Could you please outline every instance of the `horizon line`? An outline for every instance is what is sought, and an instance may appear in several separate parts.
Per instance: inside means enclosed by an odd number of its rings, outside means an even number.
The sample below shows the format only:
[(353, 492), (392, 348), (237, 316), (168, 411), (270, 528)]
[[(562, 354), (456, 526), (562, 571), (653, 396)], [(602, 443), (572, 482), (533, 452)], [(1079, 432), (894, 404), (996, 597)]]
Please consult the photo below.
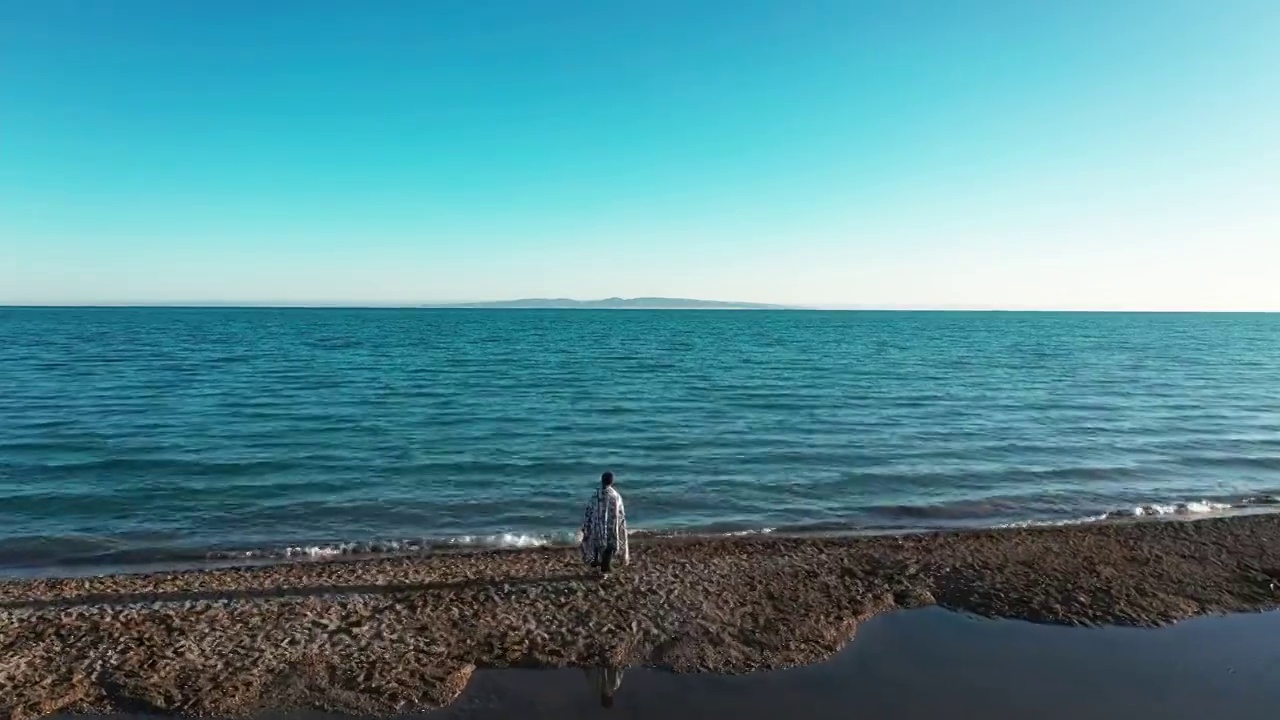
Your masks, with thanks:
[[(224, 302), (210, 301), (188, 302), (159, 301), (154, 302), (34, 303), (0, 302), (0, 309), (290, 309), (446, 310), (467, 311), (502, 310), (522, 311), (557, 310), (645, 311), (687, 312), (691, 311), (798, 312), (916, 312), (1015, 313), (1146, 314), (1280, 314), (1280, 309), (1106, 308), (1070, 307), (909, 306), (842, 305), (792, 305), (748, 302), (743, 300), (742, 305), (769, 305), (765, 307), (554, 307), (484, 306), (488, 302), (520, 302), (516, 301), (474, 301), (451, 303), (413, 302), (394, 302), (380, 303), (331, 301), (305, 301), (291, 302), (269, 301)], [(733, 304), (737, 301), (707, 301)]]

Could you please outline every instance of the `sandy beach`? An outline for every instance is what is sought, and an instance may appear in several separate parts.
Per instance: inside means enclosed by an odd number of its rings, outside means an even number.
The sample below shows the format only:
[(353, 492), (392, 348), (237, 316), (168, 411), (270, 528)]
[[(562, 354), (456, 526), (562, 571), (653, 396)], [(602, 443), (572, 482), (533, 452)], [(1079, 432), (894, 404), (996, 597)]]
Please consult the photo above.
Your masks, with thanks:
[(1280, 516), (1263, 515), (1184, 522), (1150, 522), (887, 537), (829, 539), (768, 537), (636, 543), (632, 565), (603, 582), (584, 571), (573, 549), (444, 554), (363, 561), (295, 564), (163, 574), (7, 582), (0, 587), (0, 716), (17, 719), (59, 712), (141, 712), (237, 716), (293, 707), (376, 715), (446, 706), (464, 691), (477, 668), (647, 666), (679, 672), (739, 673), (807, 665), (829, 659), (851, 640), (861, 624), (886, 611), (935, 605), (978, 615), (1056, 624), (1157, 626), (1199, 615), (1270, 609), (1280, 606)]

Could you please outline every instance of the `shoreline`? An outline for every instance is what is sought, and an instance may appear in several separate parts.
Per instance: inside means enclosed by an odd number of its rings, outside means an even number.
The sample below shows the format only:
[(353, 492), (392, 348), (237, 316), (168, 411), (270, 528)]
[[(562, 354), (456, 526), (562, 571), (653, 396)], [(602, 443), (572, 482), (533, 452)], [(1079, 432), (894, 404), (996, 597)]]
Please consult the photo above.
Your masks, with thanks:
[(55, 712), (123, 711), (238, 716), (271, 709), (306, 708), (361, 714), (380, 714), (445, 706), (460, 694), (475, 668), (645, 665), (680, 672), (744, 672), (806, 665), (828, 659), (848, 643), (861, 623), (885, 611), (934, 605), (977, 615), (1055, 624), (1157, 626), (1200, 615), (1280, 608), (1280, 515), (1264, 514), (1172, 522), (1133, 522), (844, 538), (746, 537), (649, 539), (634, 545), (632, 565), (603, 582), (585, 571), (572, 548), (464, 551), (372, 559), (338, 560), (168, 573), (0, 582), (0, 716), (20, 720)]
[[(552, 550), (577, 547), (571, 533), (531, 533), (505, 532), (487, 536), (465, 536), (396, 540), (348, 541), (324, 541), (291, 545), (283, 544), (273, 549), (243, 550), (216, 548), (207, 552), (175, 551), (167, 557), (161, 550), (152, 558), (128, 560), (104, 559), (77, 559), (67, 562), (54, 560), (44, 564), (0, 565), (0, 582), (87, 578), (102, 576), (155, 575), (329, 562), (367, 562), (385, 559), (420, 558), (432, 555), (501, 551)], [(728, 530), (688, 528), (632, 530), (631, 542), (646, 543), (698, 540), (715, 541), (754, 537), (800, 540), (809, 539), (838, 540), (1027, 529), (1158, 522), (1180, 522), (1280, 514), (1280, 496), (1273, 494), (1243, 496), (1229, 501), (1220, 499), (1144, 505), (1071, 519), (1035, 519), (987, 524), (956, 523), (933, 526), (853, 526), (827, 525), (747, 528)]]

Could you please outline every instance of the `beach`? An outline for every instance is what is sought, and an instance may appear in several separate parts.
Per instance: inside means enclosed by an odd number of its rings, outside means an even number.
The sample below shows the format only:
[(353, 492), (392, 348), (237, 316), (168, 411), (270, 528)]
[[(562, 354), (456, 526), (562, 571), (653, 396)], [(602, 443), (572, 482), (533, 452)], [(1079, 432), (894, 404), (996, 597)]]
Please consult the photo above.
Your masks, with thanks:
[(133, 712), (239, 716), (275, 710), (309, 709), (371, 715), (446, 707), (463, 693), (477, 668), (650, 667), (682, 673), (742, 673), (808, 665), (829, 659), (856, 636), (859, 625), (884, 612), (935, 605), (976, 615), (1067, 625), (1159, 626), (1200, 615), (1265, 610), (1280, 607), (1280, 516), (1260, 515), (1192, 521), (1157, 521), (853, 538), (755, 537), (638, 541), (631, 565), (604, 581), (588, 573), (572, 548), (443, 553), (342, 562), (311, 562), (160, 574), (12, 581), (0, 585), (0, 716), (19, 720), (57, 712)]
[(529, 2), (33, 2), (3, 3), (0, 51), (0, 720), (720, 720), (1280, 720), (1280, 95), (1280, 2), (1086, 2), (558, 3)]

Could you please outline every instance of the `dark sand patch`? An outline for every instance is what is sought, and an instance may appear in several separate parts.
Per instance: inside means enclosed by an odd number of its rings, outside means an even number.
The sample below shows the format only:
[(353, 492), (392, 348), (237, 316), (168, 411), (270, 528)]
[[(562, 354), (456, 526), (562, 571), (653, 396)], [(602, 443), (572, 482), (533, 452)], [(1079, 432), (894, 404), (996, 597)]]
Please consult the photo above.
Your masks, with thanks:
[(455, 554), (358, 562), (305, 564), (158, 575), (27, 581), (0, 585), (0, 716), (18, 719), (63, 710), (80, 712), (116, 710), (232, 716), (274, 708), (307, 707), (362, 714), (381, 714), (447, 705), (465, 688), (475, 668), (651, 665), (677, 671), (741, 672), (803, 665), (827, 659), (847, 643), (860, 622), (886, 610), (933, 604), (993, 617), (1018, 618), (1048, 623), (1158, 625), (1201, 614), (1268, 609), (1280, 606), (1280, 515), (1223, 519), (849, 539), (764, 538), (654, 542), (636, 546), (633, 565), (606, 582), (585, 578), (574, 551), (566, 549)]

